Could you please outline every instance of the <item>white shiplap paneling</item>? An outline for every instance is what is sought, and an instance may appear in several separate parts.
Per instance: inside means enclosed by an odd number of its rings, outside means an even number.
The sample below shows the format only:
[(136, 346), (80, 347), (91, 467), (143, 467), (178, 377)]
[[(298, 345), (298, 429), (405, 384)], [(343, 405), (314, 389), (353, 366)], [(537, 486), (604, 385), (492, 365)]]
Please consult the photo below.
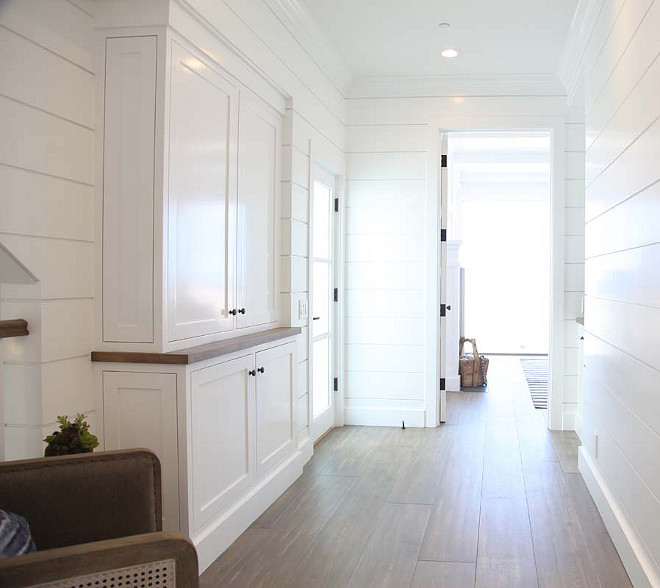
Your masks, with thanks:
[(586, 238), (584, 374), (579, 412), (580, 432), (583, 445), (580, 464), (635, 587), (660, 584), (660, 535), (656, 521), (660, 513), (660, 481), (657, 455), (660, 450), (660, 422), (658, 415), (660, 376), (660, 284), (657, 278), (660, 232), (657, 183), (660, 179), (660, 103), (657, 98), (660, 85), (659, 51), (660, 4), (647, 0), (603, 0), (602, 16), (593, 32), (580, 31), (580, 23), (574, 24), (573, 37), (583, 36), (587, 46), (584, 81), (586, 92)]
[[(5, 415), (7, 427), (5, 458), (34, 457), (42, 453), (42, 426), (55, 421), (57, 415), (93, 411), (90, 352), (92, 341), (93, 319), (93, 160), (94, 120), (92, 50), (93, 27), (92, 16), (67, 0), (6, 0), (0, 10), (0, 46), (3, 58), (0, 67), (0, 166), (0, 241), (38, 277), (38, 286), (3, 286), (1, 303), (3, 316), (28, 319), (30, 336), (15, 340), (4, 354), (5, 367), (12, 382), (3, 390), (10, 409)], [(17, 406), (17, 395), (21, 395), (21, 407)]]

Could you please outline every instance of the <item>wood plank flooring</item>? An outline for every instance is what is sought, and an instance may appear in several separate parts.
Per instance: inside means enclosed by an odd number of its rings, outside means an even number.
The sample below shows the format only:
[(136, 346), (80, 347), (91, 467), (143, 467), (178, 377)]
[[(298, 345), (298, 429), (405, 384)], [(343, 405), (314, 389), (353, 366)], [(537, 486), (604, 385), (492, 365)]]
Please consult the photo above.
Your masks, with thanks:
[(409, 429), (365, 427), (338, 427), (316, 446), (314, 455), (301, 478), (200, 577), (201, 588), (231, 587), (333, 588), (354, 587), (536, 588), (626, 588), (632, 586), (577, 467), (577, 436), (571, 432), (549, 432), (545, 426), (543, 412), (533, 409), (518, 358), (495, 357), (491, 363), (488, 392), (448, 393), (448, 423), (436, 429)]

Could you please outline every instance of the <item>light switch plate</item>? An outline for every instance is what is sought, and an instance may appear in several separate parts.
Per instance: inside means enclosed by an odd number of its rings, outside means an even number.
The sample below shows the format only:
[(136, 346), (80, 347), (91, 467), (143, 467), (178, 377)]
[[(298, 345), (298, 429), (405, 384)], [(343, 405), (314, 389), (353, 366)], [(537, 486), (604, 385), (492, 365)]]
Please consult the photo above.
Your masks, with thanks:
[(308, 301), (306, 300), (299, 300), (298, 316), (299, 320), (302, 320), (307, 319), (308, 315)]

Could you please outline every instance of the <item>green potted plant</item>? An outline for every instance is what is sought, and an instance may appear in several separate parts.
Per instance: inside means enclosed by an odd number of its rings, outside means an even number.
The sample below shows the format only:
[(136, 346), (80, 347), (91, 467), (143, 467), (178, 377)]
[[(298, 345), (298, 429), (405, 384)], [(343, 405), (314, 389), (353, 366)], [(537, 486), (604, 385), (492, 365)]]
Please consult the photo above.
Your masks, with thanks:
[(58, 416), (58, 421), (60, 425), (60, 431), (55, 431), (44, 439), (47, 444), (44, 454), (45, 457), (61, 455), (84, 453), (92, 452), (99, 444), (96, 436), (89, 432), (89, 424), (85, 421), (86, 415), (78, 413), (73, 421), (69, 421), (68, 415), (62, 416)]

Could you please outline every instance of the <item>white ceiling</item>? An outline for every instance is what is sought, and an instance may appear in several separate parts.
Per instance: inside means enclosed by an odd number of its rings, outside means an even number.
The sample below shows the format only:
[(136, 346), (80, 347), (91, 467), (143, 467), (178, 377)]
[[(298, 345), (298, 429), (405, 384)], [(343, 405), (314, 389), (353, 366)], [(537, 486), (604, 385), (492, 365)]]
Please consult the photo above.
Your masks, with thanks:
[[(561, 53), (577, 4), (576, 0), (300, 0), (346, 62), (354, 77), (393, 75), (400, 76), (441, 75), (556, 74)], [(459, 57), (452, 59), (441, 58), (440, 51), (447, 47), (454, 47), (460, 51)], [(438, 24), (444, 21), (452, 25), (447, 29), (439, 29)]]

